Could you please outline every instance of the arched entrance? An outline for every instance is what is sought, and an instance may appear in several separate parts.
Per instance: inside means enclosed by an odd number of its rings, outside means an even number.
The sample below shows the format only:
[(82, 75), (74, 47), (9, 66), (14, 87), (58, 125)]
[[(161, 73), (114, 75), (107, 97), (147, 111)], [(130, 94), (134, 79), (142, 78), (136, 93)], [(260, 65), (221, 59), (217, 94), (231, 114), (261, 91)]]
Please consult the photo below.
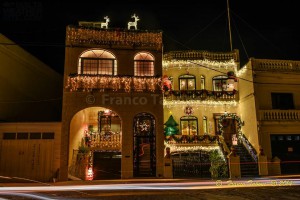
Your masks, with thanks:
[(69, 159), (68, 166), (70, 175), (86, 180), (109, 179), (114, 179), (121, 178), (121, 144), (122, 138), (121, 119), (117, 113), (109, 109), (101, 107), (91, 107), (82, 110), (75, 114), (72, 119), (70, 124), (69, 145)]
[(134, 167), (134, 173), (133, 173), (135, 177), (156, 177), (156, 142), (155, 125), (155, 121), (154, 116), (148, 113), (139, 113), (134, 118), (133, 130), (134, 130)]
[(218, 128), (218, 132), (224, 137), (224, 141), (230, 146), (233, 145), (237, 145), (238, 139), (242, 136), (241, 127), (243, 124), (240, 118), (236, 114), (232, 113), (225, 113), (218, 118), (218, 122), (217, 126)]

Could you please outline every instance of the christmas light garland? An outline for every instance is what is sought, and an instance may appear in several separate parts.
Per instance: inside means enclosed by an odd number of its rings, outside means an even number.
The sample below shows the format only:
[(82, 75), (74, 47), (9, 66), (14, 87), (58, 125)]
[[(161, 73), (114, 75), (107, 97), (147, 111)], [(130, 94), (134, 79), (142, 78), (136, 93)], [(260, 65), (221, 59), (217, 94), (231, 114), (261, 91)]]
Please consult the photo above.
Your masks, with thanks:
[(151, 77), (129, 77), (125, 76), (121, 77), (100, 75), (95, 76), (85, 75), (70, 75), (68, 78), (66, 87), (65, 88), (71, 91), (76, 91), (80, 90), (89, 92), (96, 89), (102, 92), (106, 90), (116, 91), (120, 90), (124, 90), (126, 92), (134, 91), (138, 92), (143, 91), (148, 91), (153, 92), (162, 90), (161, 82), (161, 78)]
[(187, 105), (196, 106), (213, 106), (211, 107), (218, 106), (222, 106), (226, 105), (235, 107), (239, 103), (236, 101), (225, 101), (207, 100), (189, 100), (185, 101), (179, 100), (168, 100), (164, 99), (163, 102), (164, 107), (169, 108), (180, 106), (189, 106)]

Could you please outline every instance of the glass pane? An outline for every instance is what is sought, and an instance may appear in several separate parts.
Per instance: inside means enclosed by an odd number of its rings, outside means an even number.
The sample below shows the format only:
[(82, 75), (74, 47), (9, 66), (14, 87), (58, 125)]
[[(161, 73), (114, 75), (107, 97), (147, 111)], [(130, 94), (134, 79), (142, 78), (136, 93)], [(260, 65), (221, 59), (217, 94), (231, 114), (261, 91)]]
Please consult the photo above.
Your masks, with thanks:
[(188, 90), (195, 90), (195, 79), (188, 79)]
[(150, 61), (135, 61), (134, 64), (135, 62), (134, 69), (134, 75), (137, 76), (154, 76), (154, 62)]
[(205, 117), (203, 117), (203, 131), (204, 133), (208, 133), (207, 130), (207, 118)]
[(180, 90), (186, 90), (187, 88), (187, 79), (180, 79)]
[(201, 88), (199, 89), (205, 89), (205, 78), (203, 77), (201, 77), (201, 81), (200, 86)]

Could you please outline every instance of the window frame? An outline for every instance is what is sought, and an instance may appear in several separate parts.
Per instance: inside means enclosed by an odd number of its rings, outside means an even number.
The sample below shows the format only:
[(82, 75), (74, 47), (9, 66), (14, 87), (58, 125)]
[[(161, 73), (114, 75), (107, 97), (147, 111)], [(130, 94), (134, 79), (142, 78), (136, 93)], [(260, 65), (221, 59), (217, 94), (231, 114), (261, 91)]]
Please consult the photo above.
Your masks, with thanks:
[[(195, 75), (187, 74), (182, 74), (184, 75), (180, 75), (178, 78), (179, 91), (180, 90), (192, 91), (196, 90), (196, 77)], [(194, 82), (194, 89), (190, 89), (188, 84), (189, 80), (193, 80)], [(187, 83), (184, 89), (180, 88), (182, 87), (181, 84), (181, 80), (186, 80), (186, 84)]]

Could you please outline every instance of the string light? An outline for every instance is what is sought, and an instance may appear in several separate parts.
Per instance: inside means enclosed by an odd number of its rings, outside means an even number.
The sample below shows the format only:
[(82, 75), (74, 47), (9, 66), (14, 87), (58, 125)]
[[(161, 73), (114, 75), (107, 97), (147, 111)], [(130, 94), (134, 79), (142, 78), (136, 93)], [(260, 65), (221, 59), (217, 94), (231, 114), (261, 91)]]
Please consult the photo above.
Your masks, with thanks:
[(138, 92), (145, 91), (155, 92), (156, 90), (161, 91), (162, 89), (161, 82), (161, 78), (149, 77), (116, 77), (99, 75), (95, 76), (81, 75), (75, 76), (69, 76), (67, 82), (66, 89), (69, 89), (71, 91), (76, 91), (80, 90), (85, 91), (91, 91), (94, 89), (98, 89), (102, 92), (105, 90), (110, 90), (114, 91), (123, 90), (126, 92), (129, 92), (133, 90)]
[(163, 102), (164, 107), (169, 108), (181, 106), (217, 106), (224, 106), (225, 103), (228, 106), (236, 107), (238, 103), (238, 102), (233, 100), (231, 101), (224, 101), (206, 100), (190, 100), (186, 101), (176, 100), (168, 100), (164, 99)]
[(139, 46), (156, 47), (156, 49), (162, 49), (162, 31), (141, 31), (135, 30), (129, 31), (131, 30), (115, 29), (102, 29), (83, 27), (68, 26), (66, 33), (66, 44), (90, 44), (113, 45), (120, 45)]
[(236, 73), (237, 65), (232, 58), (230, 61), (213, 61), (205, 59), (203, 60), (167, 60), (163, 61), (163, 69), (167, 69), (174, 68), (181, 69), (181, 67), (195, 68), (200, 68), (198, 67), (204, 66), (212, 68), (231, 70), (234, 70)]

